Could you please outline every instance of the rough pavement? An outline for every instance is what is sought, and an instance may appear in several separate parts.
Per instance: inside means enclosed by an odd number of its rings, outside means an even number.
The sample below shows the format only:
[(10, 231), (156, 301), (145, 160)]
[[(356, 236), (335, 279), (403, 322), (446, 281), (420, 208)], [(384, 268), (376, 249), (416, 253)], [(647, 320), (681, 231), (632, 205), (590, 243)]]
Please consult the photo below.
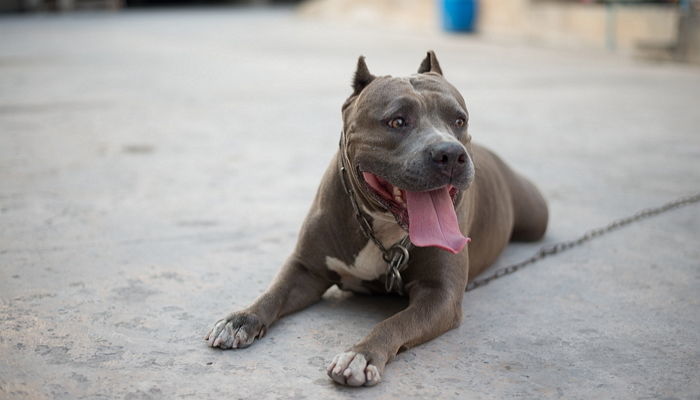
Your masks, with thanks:
[[(355, 296), (333, 291), (320, 303), (275, 324), (263, 340), (240, 352), (208, 349), (202, 339), (213, 322), (233, 309), (244, 307), (263, 291), (292, 247), (321, 174), (338, 143), (341, 104), (347, 95), (356, 57), (363, 53), (374, 74), (413, 74), (428, 48), (435, 49), (446, 75), (464, 94), (470, 107), (472, 135), (539, 184), (551, 205), (551, 226), (545, 242), (568, 239), (592, 227), (700, 189), (700, 69), (685, 66), (639, 62), (586, 51), (563, 51), (482, 41), (473, 38), (345, 26), (301, 19), (288, 10), (188, 9), (0, 17), (0, 399), (350, 398), (411, 399), (439, 398), (696, 399), (700, 396), (700, 206), (691, 206), (645, 221), (465, 295), (463, 326), (401, 355), (388, 366), (381, 385), (366, 390), (337, 387), (324, 373), (328, 362), (405, 304), (393, 298)], [(497, 265), (521, 259), (539, 248), (539, 244), (510, 246)]]

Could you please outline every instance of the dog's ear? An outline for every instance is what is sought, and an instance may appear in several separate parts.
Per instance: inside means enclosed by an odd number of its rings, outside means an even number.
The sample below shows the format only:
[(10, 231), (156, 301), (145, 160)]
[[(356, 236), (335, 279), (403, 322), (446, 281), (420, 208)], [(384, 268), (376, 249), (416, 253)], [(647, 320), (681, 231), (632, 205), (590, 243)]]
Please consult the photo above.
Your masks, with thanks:
[(357, 67), (356, 71), (354, 75), (352, 86), (354, 90), (354, 95), (359, 94), (371, 81), (375, 79), (375, 76), (370, 73), (367, 66), (365, 62), (364, 56), (359, 56), (357, 63)]
[(436, 73), (442, 76), (443, 74), (440, 66), (434, 51), (430, 50), (427, 53), (426, 57), (419, 66), (418, 73), (424, 73), (431, 72)]

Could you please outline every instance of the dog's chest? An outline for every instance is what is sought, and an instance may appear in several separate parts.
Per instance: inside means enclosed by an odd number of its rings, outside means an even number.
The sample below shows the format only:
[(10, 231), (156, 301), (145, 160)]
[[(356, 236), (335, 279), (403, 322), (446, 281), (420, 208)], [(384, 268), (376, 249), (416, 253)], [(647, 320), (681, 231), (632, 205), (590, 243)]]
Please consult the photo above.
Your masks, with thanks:
[[(327, 268), (335, 272), (340, 276), (341, 283), (340, 288), (360, 292), (370, 292), (362, 283), (364, 281), (372, 281), (376, 280), (381, 276), (386, 273), (387, 268), (387, 264), (383, 259), (381, 251), (372, 240), (368, 240), (361, 250), (355, 255), (353, 261), (348, 264), (337, 258), (330, 256), (326, 256), (326, 264)], [(392, 217), (381, 215), (373, 215), (373, 228), (375, 236), (383, 243), (386, 248), (399, 241), (406, 233), (399, 226)]]

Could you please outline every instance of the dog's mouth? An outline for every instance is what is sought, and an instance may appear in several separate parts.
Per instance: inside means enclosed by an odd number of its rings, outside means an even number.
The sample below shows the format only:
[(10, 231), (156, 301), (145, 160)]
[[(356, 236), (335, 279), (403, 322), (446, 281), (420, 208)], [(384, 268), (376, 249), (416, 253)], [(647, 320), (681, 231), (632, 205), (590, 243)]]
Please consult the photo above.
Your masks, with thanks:
[(408, 231), (411, 242), (418, 247), (434, 246), (455, 253), (459, 253), (470, 240), (461, 233), (454, 205), (458, 194), (458, 189), (450, 184), (430, 191), (418, 192), (407, 191), (392, 184), (387, 180), (368, 172), (361, 172), (369, 191), (380, 204), (393, 214), (398, 224)]

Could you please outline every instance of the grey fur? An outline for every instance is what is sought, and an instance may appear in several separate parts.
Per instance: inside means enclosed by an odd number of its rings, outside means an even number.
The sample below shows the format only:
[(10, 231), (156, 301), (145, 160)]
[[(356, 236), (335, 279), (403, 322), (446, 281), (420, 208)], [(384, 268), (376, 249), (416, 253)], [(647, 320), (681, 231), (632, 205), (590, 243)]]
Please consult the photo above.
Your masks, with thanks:
[[(363, 57), (359, 58), (353, 86), (354, 91), (342, 107), (351, 185), (363, 209), (376, 217), (391, 218), (361, 177), (361, 171), (370, 172), (403, 189), (418, 191), (433, 189), (449, 184), (461, 189), (455, 199), (455, 208), (462, 232), (474, 240), (457, 255), (432, 247), (414, 248), (404, 276), (410, 306), (376, 326), (362, 341), (334, 358), (328, 369), (329, 376), (342, 385), (372, 385), (380, 381), (385, 366), (399, 351), (425, 342), (460, 324), (462, 298), (468, 279), (477, 275), (495, 260), (510, 240), (539, 240), (547, 228), (548, 213), (546, 203), (534, 185), (513, 171), (493, 153), (471, 142), (466, 123), (461, 127), (454, 123), (457, 118), (468, 120), (467, 108), (460, 93), (442, 77), (442, 71), (433, 52), (429, 52), (416, 75), (400, 78), (388, 76), (376, 77), (370, 74)], [(367, 243), (355, 219), (352, 207), (339, 179), (339, 158), (336, 154), (324, 175), (315, 199), (300, 232), (297, 246), (267, 291), (246, 309), (236, 312), (217, 322), (206, 337), (209, 346), (224, 348), (244, 347), (263, 335), (266, 329), (278, 319), (318, 301), (331, 284), (341, 284), (342, 277), (326, 265), (329, 257), (353, 266), (359, 252)], [(449, 169), (431, 159), (431, 151), (440, 143), (457, 143), (464, 152), (463, 162), (450, 165)], [(398, 116), (407, 119), (406, 129), (388, 128), (387, 120)], [(384, 291), (381, 277), (364, 285), (375, 293)]]

